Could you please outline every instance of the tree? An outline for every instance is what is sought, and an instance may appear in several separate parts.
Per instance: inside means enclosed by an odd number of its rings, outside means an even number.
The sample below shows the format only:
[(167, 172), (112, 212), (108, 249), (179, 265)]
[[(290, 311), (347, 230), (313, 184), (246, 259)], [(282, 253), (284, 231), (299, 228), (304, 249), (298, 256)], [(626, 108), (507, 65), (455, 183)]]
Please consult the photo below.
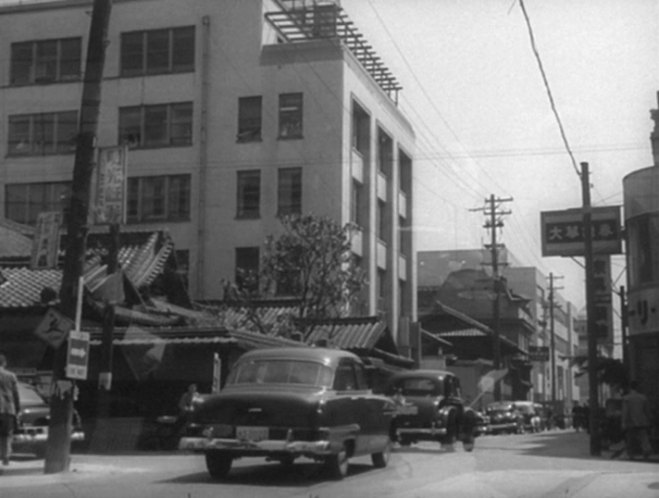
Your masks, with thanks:
[[(241, 285), (233, 285), (224, 292), (235, 303), (240, 304), (245, 311), (246, 321), (260, 332), (279, 335), (288, 335), (294, 330), (301, 331), (306, 338), (318, 320), (347, 316), (353, 304), (358, 298), (364, 286), (364, 274), (351, 250), (351, 238), (352, 224), (342, 226), (330, 218), (311, 215), (289, 215), (280, 219), (283, 232), (279, 235), (270, 235), (266, 239), (258, 273), (252, 272), (241, 277)], [(292, 298), (292, 312), (286, 316), (280, 316), (276, 323), (264, 323), (256, 302), (259, 298), (286, 297)]]

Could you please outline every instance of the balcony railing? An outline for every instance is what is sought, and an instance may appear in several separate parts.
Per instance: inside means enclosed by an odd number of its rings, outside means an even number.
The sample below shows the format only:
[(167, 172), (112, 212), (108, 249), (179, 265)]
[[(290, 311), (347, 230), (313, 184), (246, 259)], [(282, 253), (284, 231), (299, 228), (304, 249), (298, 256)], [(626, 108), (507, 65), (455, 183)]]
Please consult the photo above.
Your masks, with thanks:
[(402, 88), (390, 71), (384, 64), (354, 25), (342, 8), (330, 0), (325, 1), (315, 0), (277, 0), (282, 10), (265, 14), (266, 19), (274, 28), (285, 42), (303, 42), (317, 39), (338, 38), (353, 54), (384, 92), (396, 103), (398, 102), (398, 93)]

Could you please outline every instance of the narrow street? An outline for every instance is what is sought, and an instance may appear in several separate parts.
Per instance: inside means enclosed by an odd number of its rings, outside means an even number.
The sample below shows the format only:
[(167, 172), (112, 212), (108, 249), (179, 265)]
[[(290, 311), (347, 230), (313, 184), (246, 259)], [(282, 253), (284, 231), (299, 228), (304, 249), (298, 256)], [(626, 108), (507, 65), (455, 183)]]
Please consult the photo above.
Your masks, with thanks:
[(297, 464), (290, 468), (258, 459), (244, 459), (236, 463), (226, 482), (215, 482), (207, 475), (202, 455), (147, 453), (114, 456), (74, 455), (70, 474), (45, 475), (41, 472), (43, 462), (30, 459), (18, 459), (0, 473), (0, 495), (14, 498), (43, 497), (53, 498), (93, 496), (97, 498), (131, 497), (136, 496), (166, 498), (239, 497), (261, 498), (298, 497), (303, 498), (366, 497), (576, 497), (659, 497), (659, 478), (656, 455), (651, 462), (611, 459), (608, 452), (598, 459), (588, 456), (588, 435), (571, 431), (552, 431), (538, 434), (487, 436), (479, 438), (474, 452), (468, 454), (459, 445), (451, 452), (429, 443), (396, 449), (387, 469), (373, 469), (369, 458), (354, 459), (349, 476), (342, 481), (327, 481), (313, 462)]

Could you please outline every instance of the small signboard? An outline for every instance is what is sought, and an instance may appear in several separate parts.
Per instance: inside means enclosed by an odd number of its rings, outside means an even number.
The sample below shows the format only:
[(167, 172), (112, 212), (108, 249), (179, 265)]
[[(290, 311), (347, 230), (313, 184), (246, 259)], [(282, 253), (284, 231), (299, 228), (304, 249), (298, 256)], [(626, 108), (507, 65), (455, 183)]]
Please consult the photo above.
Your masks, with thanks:
[(612, 300), (611, 271), (610, 256), (606, 255), (595, 255), (593, 258), (593, 290), (595, 331), (598, 339), (611, 339), (613, 336), (613, 313)]
[(42, 212), (38, 214), (35, 235), (33, 241), (31, 260), (31, 269), (42, 269), (55, 268), (57, 265), (59, 248), (60, 232), (60, 227), (62, 223), (62, 212)]
[(52, 308), (47, 311), (45, 316), (34, 331), (34, 334), (56, 350), (66, 339), (69, 333), (74, 327), (74, 321)]
[(549, 361), (549, 346), (529, 346), (528, 352), (530, 361), (541, 362), (545, 362)]
[(90, 333), (72, 330), (69, 335), (67, 355), (66, 376), (71, 379), (87, 380), (90, 335)]
[(119, 146), (99, 149), (96, 187), (94, 207), (93, 211), (96, 224), (121, 224), (125, 222), (125, 213), (127, 170), (127, 148)]
[[(541, 212), (542, 256), (585, 256), (585, 233), (583, 225), (583, 209), (567, 209), (569, 210)], [(620, 206), (608, 206), (591, 208), (592, 249), (594, 254), (620, 254), (622, 250), (621, 219)]]

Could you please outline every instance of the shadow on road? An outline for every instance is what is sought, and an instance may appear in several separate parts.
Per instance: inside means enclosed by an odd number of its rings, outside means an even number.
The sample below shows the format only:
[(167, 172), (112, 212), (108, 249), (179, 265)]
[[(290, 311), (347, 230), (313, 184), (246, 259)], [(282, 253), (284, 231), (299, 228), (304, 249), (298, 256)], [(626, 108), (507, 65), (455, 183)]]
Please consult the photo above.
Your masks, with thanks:
[[(184, 475), (174, 478), (157, 482), (166, 484), (192, 484), (221, 482), (225, 484), (257, 486), (290, 487), (305, 487), (329, 480), (321, 464), (308, 462), (285, 465), (274, 463), (235, 466), (225, 478), (220, 481), (213, 480), (207, 472), (202, 472)], [(349, 476), (359, 475), (374, 469), (372, 465), (351, 463), (349, 469)]]

